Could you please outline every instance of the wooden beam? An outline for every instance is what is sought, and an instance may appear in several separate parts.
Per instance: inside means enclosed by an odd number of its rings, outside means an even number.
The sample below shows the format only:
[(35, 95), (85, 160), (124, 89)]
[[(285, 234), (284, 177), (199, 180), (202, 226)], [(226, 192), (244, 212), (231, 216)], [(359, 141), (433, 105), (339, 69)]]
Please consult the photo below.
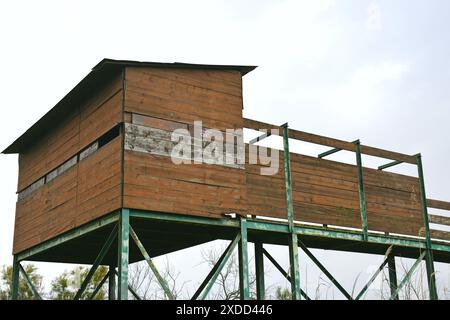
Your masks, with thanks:
[(430, 230), (431, 232), (431, 238), (437, 239), (439, 240), (443, 240), (450, 241), (450, 232), (438, 230)]
[(450, 202), (443, 201), (431, 199), (427, 199), (427, 206), (431, 208), (446, 210), (449, 210), (450, 212)]
[[(317, 135), (297, 130), (289, 129), (289, 136), (290, 138), (316, 144), (323, 145), (348, 151), (354, 152), (354, 144), (350, 142), (328, 137)], [(361, 153), (364, 154), (403, 162), (412, 164), (416, 164), (416, 157), (400, 153), (377, 148), (361, 145)], [(283, 129), (279, 126), (250, 119), (244, 118), (244, 127), (255, 130), (264, 129), (277, 129), (281, 130)]]
[(429, 215), (430, 223), (432, 223), (444, 225), (450, 226), (450, 217), (441, 216), (437, 215)]

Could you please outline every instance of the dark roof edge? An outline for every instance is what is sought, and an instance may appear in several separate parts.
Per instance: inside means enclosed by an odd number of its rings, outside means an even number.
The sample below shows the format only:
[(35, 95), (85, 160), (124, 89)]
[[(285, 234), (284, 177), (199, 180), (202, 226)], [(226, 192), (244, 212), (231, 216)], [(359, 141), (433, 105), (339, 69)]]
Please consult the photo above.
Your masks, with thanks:
[(176, 62), (171, 63), (151, 62), (146, 62), (126, 60), (117, 60), (105, 58), (96, 65), (92, 70), (97, 70), (102, 68), (106, 65), (114, 65), (127, 66), (144, 67), (167, 68), (175, 68), (198, 69), (225, 70), (232, 70), (241, 72), (242, 75), (245, 75), (255, 69), (257, 66), (230, 65), (218, 65), (200, 64), (196, 64)]
[(96, 84), (101, 82), (124, 67), (128, 66), (145, 67), (170, 68), (204, 69), (221, 70), (232, 70), (239, 71), (243, 76), (256, 68), (256, 66), (217, 65), (192, 64), (175, 62), (176, 63), (166, 63), (144, 62), (125, 60), (117, 60), (105, 58), (92, 68), (92, 71), (86, 76), (71, 90), (51, 109), (2, 152), (4, 154), (13, 154), (21, 152), (22, 148), (35, 140), (36, 136), (46, 132), (47, 128), (52, 126), (55, 122), (64, 117), (66, 113), (71, 111), (73, 106), (78, 100), (86, 97)]

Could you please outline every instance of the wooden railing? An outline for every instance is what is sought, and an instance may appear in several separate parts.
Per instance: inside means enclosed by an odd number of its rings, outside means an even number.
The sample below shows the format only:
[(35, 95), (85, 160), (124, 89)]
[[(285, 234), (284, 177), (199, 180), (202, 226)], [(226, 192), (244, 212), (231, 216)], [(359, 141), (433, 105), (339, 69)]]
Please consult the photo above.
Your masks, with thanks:
[[(293, 139), (311, 143), (335, 148), (323, 154), (328, 155), (341, 150), (355, 152), (355, 142), (350, 142), (324, 136), (309, 133), (293, 129), (289, 129), (288, 136)], [(406, 163), (418, 165), (421, 171), (421, 163), (419, 155), (409, 155), (364, 145), (360, 145), (360, 153), (372, 156), (393, 160), (393, 162), (378, 168), (379, 170), (402, 163)], [(244, 128), (255, 130), (263, 130), (278, 129), (278, 132), (271, 132), (262, 135), (258, 138), (254, 139), (253, 142), (259, 141), (270, 135), (283, 135), (283, 126), (279, 126), (255, 120), (244, 118)], [(426, 199), (426, 207), (446, 210), (450, 210), (450, 202), (446, 202), (438, 200)], [(432, 214), (428, 214), (429, 223), (450, 226), (450, 217), (443, 216)], [(431, 229), (431, 238), (446, 240), (450, 241), (450, 232)], [(414, 235), (425, 236), (426, 227), (420, 228), (420, 224)], [(417, 194), (420, 199), (420, 192)], [(323, 157), (319, 154), (319, 158)], [(419, 176), (419, 182), (421, 181)]]

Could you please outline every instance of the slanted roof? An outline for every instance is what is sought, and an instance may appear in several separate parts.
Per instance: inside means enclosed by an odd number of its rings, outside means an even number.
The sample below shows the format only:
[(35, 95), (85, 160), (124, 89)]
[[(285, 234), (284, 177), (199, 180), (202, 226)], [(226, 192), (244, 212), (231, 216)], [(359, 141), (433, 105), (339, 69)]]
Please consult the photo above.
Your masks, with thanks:
[(230, 70), (239, 71), (243, 76), (256, 68), (256, 66), (218, 65), (192, 64), (175, 62), (175, 63), (141, 62), (137, 61), (124, 60), (102, 59), (92, 70), (87, 76), (83, 79), (65, 96), (50, 110), (1, 153), (8, 154), (20, 153), (25, 148), (41, 137), (45, 133), (75, 108), (87, 97), (95, 91), (98, 86), (120, 72), (123, 68), (128, 66), (135, 67), (170, 68), (197, 69), (224, 70)]

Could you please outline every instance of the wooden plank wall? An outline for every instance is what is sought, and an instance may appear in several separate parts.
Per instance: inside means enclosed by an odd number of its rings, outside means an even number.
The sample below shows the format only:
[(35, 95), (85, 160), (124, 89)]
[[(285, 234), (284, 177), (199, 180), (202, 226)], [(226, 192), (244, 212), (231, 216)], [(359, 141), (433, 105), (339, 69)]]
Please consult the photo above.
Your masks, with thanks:
[(241, 74), (236, 71), (176, 69), (141, 68), (127, 67), (125, 75), (125, 111), (190, 124), (197, 120), (202, 120), (204, 127), (222, 130), (243, 127), (242, 104)]
[(123, 119), (122, 118), (121, 107), (122, 91), (122, 85), (121, 76), (117, 76), (104, 86), (100, 88), (98, 93), (83, 103), (79, 107), (75, 107), (72, 113), (67, 115), (66, 119), (60, 123), (55, 123), (55, 127), (25, 152), (19, 154), (19, 168), (18, 191), (20, 191), (74, 155)]
[[(356, 166), (297, 154), (291, 154), (291, 167), (293, 183), (293, 194), (295, 219), (299, 221), (346, 227), (361, 228), (361, 222), (359, 205), (358, 182)], [(404, 234), (418, 236), (420, 229), (423, 225), (420, 201), (419, 183), (417, 178), (367, 168), (363, 168), (363, 173), (366, 197), (369, 230)], [(283, 165), (283, 154), (280, 150), (280, 169), (276, 175), (270, 176), (260, 175), (261, 164), (246, 164), (247, 184), (247, 197), (249, 208), (252, 214), (286, 219), (286, 211), (285, 188)]]
[[(136, 125), (166, 130), (181, 128), (192, 129), (193, 121), (202, 120), (204, 127), (222, 130), (243, 127), (242, 108), (241, 73), (232, 71), (169, 69), (141, 68), (126, 68), (125, 111), (133, 115), (124, 118)], [(245, 211), (245, 170), (217, 165), (197, 164), (174, 165), (169, 157), (145, 152), (125, 150), (124, 192), (124, 207), (165, 212), (209, 216), (219, 216), (224, 213)]]
[[(16, 218), (13, 249), (14, 254), (121, 207), (121, 137), (117, 137), (87, 158), (82, 160), (74, 166), (17, 202), (16, 207)], [(122, 79), (119, 75), (99, 89), (98, 93), (86, 101), (53, 130), (43, 137), (41, 141), (19, 156), (19, 180), (18, 189), (21, 190), (62, 164), (119, 123), (122, 118)]]

